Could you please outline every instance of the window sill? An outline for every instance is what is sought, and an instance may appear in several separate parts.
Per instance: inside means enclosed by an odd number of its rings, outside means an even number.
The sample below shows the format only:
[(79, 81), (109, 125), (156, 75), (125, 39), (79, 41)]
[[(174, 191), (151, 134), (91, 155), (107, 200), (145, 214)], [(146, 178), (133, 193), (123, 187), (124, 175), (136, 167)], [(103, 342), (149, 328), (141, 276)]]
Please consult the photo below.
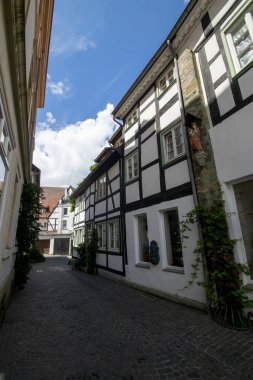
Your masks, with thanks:
[(233, 75), (232, 76), (232, 80), (236, 80), (238, 79), (249, 70), (253, 67), (253, 60), (249, 63), (243, 68), (238, 72)]
[(179, 156), (176, 157), (170, 161), (166, 162), (163, 163), (163, 167), (166, 168), (170, 167), (171, 166), (175, 165), (180, 162), (185, 160), (187, 157), (185, 152)]
[(134, 266), (148, 269), (150, 269), (150, 264), (148, 263), (143, 262), (139, 262)]
[(170, 266), (169, 267), (163, 268), (163, 271), (176, 273), (180, 274), (184, 274), (184, 268), (180, 267), (176, 267)]

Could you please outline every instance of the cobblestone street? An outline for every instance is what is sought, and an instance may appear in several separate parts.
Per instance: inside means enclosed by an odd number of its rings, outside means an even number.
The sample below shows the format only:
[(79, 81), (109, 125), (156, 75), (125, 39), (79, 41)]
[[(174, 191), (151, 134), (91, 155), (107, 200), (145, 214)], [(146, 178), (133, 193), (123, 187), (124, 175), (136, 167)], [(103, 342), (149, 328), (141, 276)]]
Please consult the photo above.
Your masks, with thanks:
[(111, 380), (164, 379), (253, 379), (253, 331), (240, 332), (222, 328), (213, 321), (205, 313), (151, 296), (103, 278), (72, 270), (67, 264), (68, 257), (48, 257), (45, 263), (35, 264), (30, 275), (30, 279), (24, 290), (16, 293), (13, 298), (4, 323), (0, 330), (0, 380), (72, 380), (105, 379)]

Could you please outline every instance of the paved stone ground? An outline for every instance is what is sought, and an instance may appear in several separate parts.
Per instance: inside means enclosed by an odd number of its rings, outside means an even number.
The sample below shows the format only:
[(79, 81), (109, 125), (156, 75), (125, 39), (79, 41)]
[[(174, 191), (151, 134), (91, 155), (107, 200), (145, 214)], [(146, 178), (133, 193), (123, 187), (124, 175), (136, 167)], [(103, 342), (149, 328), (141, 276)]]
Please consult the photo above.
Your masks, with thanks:
[(29, 281), (24, 290), (16, 293), (9, 308), (5, 321), (0, 330), (0, 380), (108, 380), (199, 379), (240, 380), (253, 379), (253, 331), (240, 332), (222, 328), (213, 321), (205, 313), (148, 295), (98, 276), (93, 276), (77, 271), (71, 270), (67, 263), (67, 257), (50, 257), (43, 263), (34, 265)]

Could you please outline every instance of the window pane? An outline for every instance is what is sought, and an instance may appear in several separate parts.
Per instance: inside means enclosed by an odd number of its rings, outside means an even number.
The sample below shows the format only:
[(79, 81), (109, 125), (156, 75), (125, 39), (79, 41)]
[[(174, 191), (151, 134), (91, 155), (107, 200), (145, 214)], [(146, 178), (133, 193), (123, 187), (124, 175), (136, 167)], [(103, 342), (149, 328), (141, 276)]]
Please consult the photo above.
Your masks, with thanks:
[(138, 162), (137, 155), (136, 153), (133, 157), (133, 176), (136, 177), (138, 176)]
[(3, 162), (1, 156), (0, 157), (0, 200), (1, 198), (2, 193), (3, 189), (4, 183), (5, 174), (6, 170)]
[(166, 89), (166, 77), (164, 77), (160, 80), (159, 85), (161, 91), (162, 91)]
[(165, 224), (166, 238), (167, 248), (168, 260), (168, 264), (174, 266), (183, 267), (182, 247), (181, 242), (179, 226), (178, 214), (177, 210), (172, 210), (165, 212)]
[(234, 43), (237, 54), (241, 67), (243, 67), (253, 59), (253, 45), (251, 37), (250, 37), (248, 28), (245, 22), (243, 22), (232, 34), (232, 38)]
[(142, 215), (138, 217), (138, 224), (139, 240), (139, 244), (140, 260), (143, 261), (149, 261), (149, 249), (148, 232), (147, 217), (146, 215)]
[(132, 158), (130, 158), (127, 160), (128, 174), (128, 179), (132, 179)]
[(166, 150), (167, 160), (169, 160), (173, 158), (174, 158), (174, 153), (173, 142), (172, 133), (171, 131), (166, 135), (165, 140), (166, 146)]
[(177, 153), (178, 155), (182, 153), (183, 153), (184, 149), (183, 141), (182, 130), (181, 126), (177, 126), (179, 127), (175, 128), (175, 135), (176, 147)]

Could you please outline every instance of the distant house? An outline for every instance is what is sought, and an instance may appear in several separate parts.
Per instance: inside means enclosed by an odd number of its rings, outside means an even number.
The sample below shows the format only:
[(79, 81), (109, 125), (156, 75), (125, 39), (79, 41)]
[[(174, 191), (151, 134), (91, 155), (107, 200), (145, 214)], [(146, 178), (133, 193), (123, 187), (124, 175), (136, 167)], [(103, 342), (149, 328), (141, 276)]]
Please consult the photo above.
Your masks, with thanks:
[[(54, 0), (32, 1), (14, 0), (16, 1), (0, 1), (0, 130), (0, 322), (7, 305), (13, 283), (15, 255), (17, 250), (15, 238), (23, 183), (32, 181), (32, 160), (36, 122), (37, 107), (41, 109), (44, 105), (48, 59)], [(36, 170), (37, 182), (40, 172)]]
[(73, 230), (73, 214), (70, 213), (70, 197), (74, 189), (70, 186), (69, 188), (55, 187), (42, 187), (43, 191), (43, 197), (40, 217), (41, 231), (39, 237), (39, 239), (36, 244), (41, 251), (46, 254), (71, 254), (71, 249)]

